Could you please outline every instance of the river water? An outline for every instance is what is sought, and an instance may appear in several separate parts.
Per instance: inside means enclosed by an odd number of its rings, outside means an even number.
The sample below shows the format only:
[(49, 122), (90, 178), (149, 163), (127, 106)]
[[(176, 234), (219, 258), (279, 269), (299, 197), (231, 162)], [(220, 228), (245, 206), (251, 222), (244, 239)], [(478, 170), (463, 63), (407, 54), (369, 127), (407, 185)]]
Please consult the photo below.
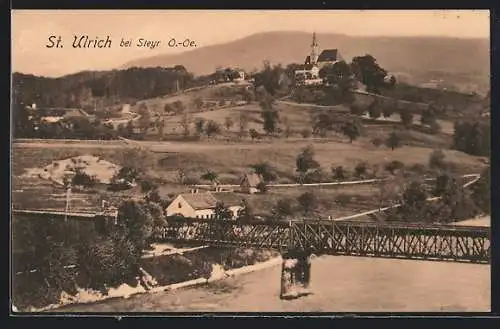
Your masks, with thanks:
[(281, 268), (277, 266), (252, 273), (226, 279), (203, 286), (153, 294), (145, 294), (133, 296), (128, 299), (115, 299), (92, 304), (67, 306), (55, 311), (62, 312), (399, 312), (490, 312), (490, 266), (461, 263), (385, 259), (338, 256), (322, 256), (312, 260), (311, 286), (313, 294), (296, 300), (284, 301), (279, 299)]

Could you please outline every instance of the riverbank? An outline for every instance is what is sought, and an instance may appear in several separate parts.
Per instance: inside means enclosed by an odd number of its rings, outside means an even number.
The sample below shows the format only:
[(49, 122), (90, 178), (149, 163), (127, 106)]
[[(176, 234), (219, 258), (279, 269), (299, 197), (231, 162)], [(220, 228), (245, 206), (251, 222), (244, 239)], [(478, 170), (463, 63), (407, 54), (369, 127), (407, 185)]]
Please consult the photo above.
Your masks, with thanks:
[(96, 304), (67, 306), (54, 311), (59, 312), (233, 312), (489, 312), (491, 308), (490, 303), (490, 265), (484, 265), (443, 262), (337, 256), (322, 256), (312, 260), (311, 287), (313, 294), (299, 299), (287, 301), (279, 300), (280, 284), (280, 266), (270, 267), (257, 272), (232, 277), (200, 286), (151, 294), (136, 295), (128, 299), (115, 299)]
[[(268, 267), (268, 261), (275, 262), (280, 252), (266, 250), (206, 248), (200, 249), (186, 248), (178, 248), (159, 256), (147, 256), (141, 260), (141, 273), (138, 273), (138, 279), (136, 284), (124, 283), (116, 287), (109, 287), (105, 293), (86, 289), (77, 288), (74, 294), (63, 293), (50, 299), (29, 295), (22, 299), (16, 297), (16, 291), (14, 291), (14, 304), (19, 311), (36, 312), (51, 310), (67, 305), (92, 303), (113, 298), (127, 298), (136, 294), (162, 291), (166, 289), (175, 289), (193, 284), (201, 284), (228, 276), (233, 275), (257, 268), (263, 265)], [(24, 277), (18, 277), (17, 280), (22, 280), (26, 282), (17, 282), (17, 287), (32, 287), (36, 285), (41, 285), (45, 284), (39, 277), (33, 276), (34, 280)]]

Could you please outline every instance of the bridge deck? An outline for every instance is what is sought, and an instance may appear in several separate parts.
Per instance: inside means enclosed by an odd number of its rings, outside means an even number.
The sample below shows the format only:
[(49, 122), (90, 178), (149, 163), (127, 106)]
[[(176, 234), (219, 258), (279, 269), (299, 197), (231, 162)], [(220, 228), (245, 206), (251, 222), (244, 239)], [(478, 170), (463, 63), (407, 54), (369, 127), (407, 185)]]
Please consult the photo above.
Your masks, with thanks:
[[(298, 249), (305, 250), (318, 254), (365, 256), (468, 262), (490, 264), (490, 228), (486, 227), (440, 225), (432, 224), (363, 222), (357, 221), (314, 221), (294, 220), (287, 222), (262, 222), (244, 223), (233, 221), (183, 219), (185, 220), (170, 220), (167, 226), (155, 233), (158, 240), (173, 242), (180, 241), (201, 243), (219, 247), (240, 247), (265, 248), (281, 250)], [(67, 217), (65, 212), (23, 210), (13, 210), (14, 215), (42, 217)], [(94, 220), (98, 215), (111, 217), (103, 214), (81, 213), (67, 213), (68, 219), (73, 217)]]
[(490, 263), (490, 229), (482, 227), (407, 224), (403, 223), (381, 223), (341, 221), (291, 221), (287, 223), (259, 223), (245, 224), (227, 221), (206, 221), (188, 220), (186, 221), (173, 221), (158, 233), (158, 239), (171, 242), (180, 241), (191, 241), (221, 247), (248, 247), (284, 250), (297, 248), (319, 254), (385, 257), (483, 263)]

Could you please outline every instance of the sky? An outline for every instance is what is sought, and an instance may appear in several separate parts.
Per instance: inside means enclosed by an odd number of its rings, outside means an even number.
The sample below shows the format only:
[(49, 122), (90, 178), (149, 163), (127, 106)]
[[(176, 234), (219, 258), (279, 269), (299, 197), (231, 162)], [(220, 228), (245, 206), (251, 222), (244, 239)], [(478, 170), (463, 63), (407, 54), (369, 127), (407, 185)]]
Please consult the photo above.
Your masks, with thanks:
[[(102, 70), (115, 68), (137, 58), (187, 51), (184, 47), (172, 48), (167, 45), (170, 39), (195, 41), (198, 47), (228, 42), (261, 32), (272, 31), (295, 31), (345, 34), (355, 36), (441, 36), (461, 38), (489, 38), (490, 30), (489, 12), (485, 10), (395, 11), (354, 10), (349, 11), (329, 10), (314, 11), (284, 10), (280, 11), (244, 10), (239, 11), (207, 10), (61, 10), (12, 10), (12, 48), (12, 70), (23, 73), (47, 76), (59, 76), (84, 70)], [(98, 37), (104, 39), (109, 36), (112, 41), (111, 48), (74, 49), (71, 45), (75, 36), (87, 35), (92, 38)], [(135, 47), (139, 38), (162, 42), (155, 49)], [(46, 48), (50, 35), (61, 36), (64, 48)], [(119, 47), (122, 37), (126, 40), (133, 39), (133, 46), (128, 48)]]

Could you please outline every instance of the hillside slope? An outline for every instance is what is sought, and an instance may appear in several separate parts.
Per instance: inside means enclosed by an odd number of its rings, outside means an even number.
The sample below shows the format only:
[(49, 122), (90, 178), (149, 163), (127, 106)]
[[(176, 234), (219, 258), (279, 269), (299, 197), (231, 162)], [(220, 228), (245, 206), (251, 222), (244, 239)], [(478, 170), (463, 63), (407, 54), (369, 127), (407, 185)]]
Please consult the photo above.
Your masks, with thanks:
[[(391, 71), (407, 76), (411, 79), (424, 81), (449, 75), (453, 75), (453, 79), (458, 81), (469, 80), (475, 84), (486, 84), (489, 79), (489, 39), (465, 39), (437, 37), (356, 37), (337, 34), (320, 34), (318, 36), (320, 48), (338, 48), (345, 59), (349, 61), (352, 57), (368, 53), (376, 57), (381, 65)], [(272, 63), (299, 63), (303, 61), (308, 52), (312, 34), (304, 32), (267, 32), (252, 35), (232, 42), (204, 47), (178, 54), (148, 57), (127, 63), (124, 68), (136, 66), (170, 66), (178, 64), (183, 65), (196, 74), (206, 74), (212, 72), (216, 66), (238, 66), (247, 70), (252, 70), (261, 67), (264, 60), (268, 60)]]

